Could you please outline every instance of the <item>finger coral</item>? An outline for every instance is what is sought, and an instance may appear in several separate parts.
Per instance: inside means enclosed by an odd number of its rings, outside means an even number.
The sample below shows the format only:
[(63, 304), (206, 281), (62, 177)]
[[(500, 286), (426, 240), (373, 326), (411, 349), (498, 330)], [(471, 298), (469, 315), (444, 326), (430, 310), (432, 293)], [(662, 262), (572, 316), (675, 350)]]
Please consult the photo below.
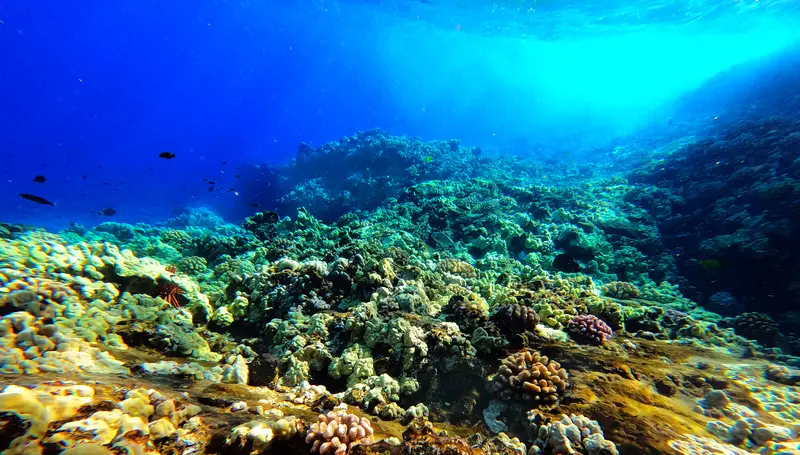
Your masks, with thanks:
[(522, 350), (507, 357), (502, 361), (497, 373), (491, 379), (491, 389), (505, 400), (516, 400), (533, 401), (537, 404), (554, 404), (559, 400), (559, 396), (568, 386), (566, 370), (562, 368), (558, 362), (549, 360), (547, 356), (542, 356), (538, 351)]
[(603, 321), (596, 316), (587, 314), (573, 317), (569, 322), (567, 328), (570, 334), (590, 341), (596, 344), (600, 345), (606, 342), (613, 334), (612, 329)]
[(326, 414), (320, 414), (316, 423), (312, 424), (306, 436), (306, 443), (312, 444), (311, 452), (321, 455), (344, 455), (356, 444), (370, 444), (373, 431), (369, 420), (364, 417), (360, 418), (343, 410), (338, 411), (330, 411)]

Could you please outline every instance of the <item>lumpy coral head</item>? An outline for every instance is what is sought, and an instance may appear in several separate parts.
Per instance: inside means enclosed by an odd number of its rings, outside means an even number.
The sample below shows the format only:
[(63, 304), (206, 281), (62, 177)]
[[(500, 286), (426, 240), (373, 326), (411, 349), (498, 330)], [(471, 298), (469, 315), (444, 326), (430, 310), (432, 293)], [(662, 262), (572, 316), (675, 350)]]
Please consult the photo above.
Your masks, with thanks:
[(569, 322), (567, 328), (570, 334), (589, 341), (599, 345), (604, 343), (613, 336), (613, 331), (610, 326), (596, 316), (595, 315), (579, 315), (572, 318)]

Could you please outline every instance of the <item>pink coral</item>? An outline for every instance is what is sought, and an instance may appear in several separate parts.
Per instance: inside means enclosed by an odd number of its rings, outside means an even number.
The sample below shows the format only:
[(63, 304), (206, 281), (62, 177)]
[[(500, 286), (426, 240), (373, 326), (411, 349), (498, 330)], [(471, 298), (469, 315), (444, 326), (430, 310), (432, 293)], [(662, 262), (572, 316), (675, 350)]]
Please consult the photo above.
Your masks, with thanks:
[(587, 314), (573, 317), (569, 322), (567, 328), (571, 334), (590, 340), (596, 344), (603, 344), (613, 335), (613, 331), (605, 322), (593, 315)]
[(312, 444), (311, 452), (321, 455), (345, 455), (355, 444), (370, 444), (373, 433), (370, 421), (364, 417), (359, 417), (341, 410), (336, 412), (332, 411), (318, 416), (319, 421), (311, 425), (306, 437), (306, 443)]

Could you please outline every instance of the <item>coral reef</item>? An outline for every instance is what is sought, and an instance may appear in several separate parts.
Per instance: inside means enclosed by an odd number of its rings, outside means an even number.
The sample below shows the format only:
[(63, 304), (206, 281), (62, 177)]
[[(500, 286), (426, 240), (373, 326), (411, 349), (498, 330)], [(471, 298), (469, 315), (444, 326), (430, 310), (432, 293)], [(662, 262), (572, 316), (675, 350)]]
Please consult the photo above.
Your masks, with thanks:
[(626, 200), (648, 209), (657, 222), (667, 248), (682, 251), (676, 258), (683, 292), (686, 296), (712, 308), (718, 308), (719, 302), (709, 300), (719, 292), (731, 294), (746, 311), (760, 311), (778, 314), (792, 310), (800, 292), (797, 282), (795, 254), (798, 245), (796, 208), (800, 198), (797, 188), (800, 171), (796, 157), (799, 124), (795, 118), (770, 117), (757, 120), (728, 123), (709, 137), (694, 141), (665, 156), (654, 157), (649, 165), (631, 172), (629, 179), (637, 188), (626, 195)]
[[(753, 312), (753, 298), (731, 286), (691, 285), (686, 256), (667, 248), (690, 240), (664, 237), (663, 222), (676, 216), (657, 203), (679, 203), (640, 180), (633, 186), (610, 174), (579, 175), (576, 171), (492, 155), (451, 142), (425, 143), (372, 130), (315, 149), (304, 145), (277, 185), (279, 212), (259, 211), (235, 227), (206, 209), (193, 209), (160, 225), (108, 223), (56, 233), (4, 225), (0, 235), (0, 429), (0, 451), (7, 453), (116, 453), (409, 454), (597, 454), (730, 452), (792, 453), (800, 414), (798, 386), (800, 315)], [(702, 273), (727, 277), (729, 256), (695, 255)], [(736, 256), (719, 238), (703, 245)], [(704, 230), (712, 222), (692, 212)], [(789, 140), (778, 122), (774, 134)], [(762, 190), (782, 201), (787, 194)]]

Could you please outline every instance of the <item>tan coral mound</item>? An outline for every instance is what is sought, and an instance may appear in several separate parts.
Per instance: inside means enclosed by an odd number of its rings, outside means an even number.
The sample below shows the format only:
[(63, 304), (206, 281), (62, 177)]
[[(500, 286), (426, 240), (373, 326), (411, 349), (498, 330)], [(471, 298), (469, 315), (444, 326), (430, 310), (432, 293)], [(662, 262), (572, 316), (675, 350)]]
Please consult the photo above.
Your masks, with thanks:
[(342, 455), (348, 452), (356, 444), (370, 444), (373, 431), (370, 421), (366, 418), (361, 418), (342, 410), (337, 411), (331, 411), (326, 414), (320, 414), (316, 423), (312, 424), (306, 437), (306, 442), (312, 445), (311, 452), (323, 455), (337, 454)]
[(562, 368), (558, 362), (552, 361), (535, 351), (523, 350), (506, 357), (502, 362), (497, 373), (491, 380), (491, 389), (505, 400), (518, 400), (533, 401), (537, 404), (553, 404), (558, 402), (559, 396), (568, 386), (566, 370)]

